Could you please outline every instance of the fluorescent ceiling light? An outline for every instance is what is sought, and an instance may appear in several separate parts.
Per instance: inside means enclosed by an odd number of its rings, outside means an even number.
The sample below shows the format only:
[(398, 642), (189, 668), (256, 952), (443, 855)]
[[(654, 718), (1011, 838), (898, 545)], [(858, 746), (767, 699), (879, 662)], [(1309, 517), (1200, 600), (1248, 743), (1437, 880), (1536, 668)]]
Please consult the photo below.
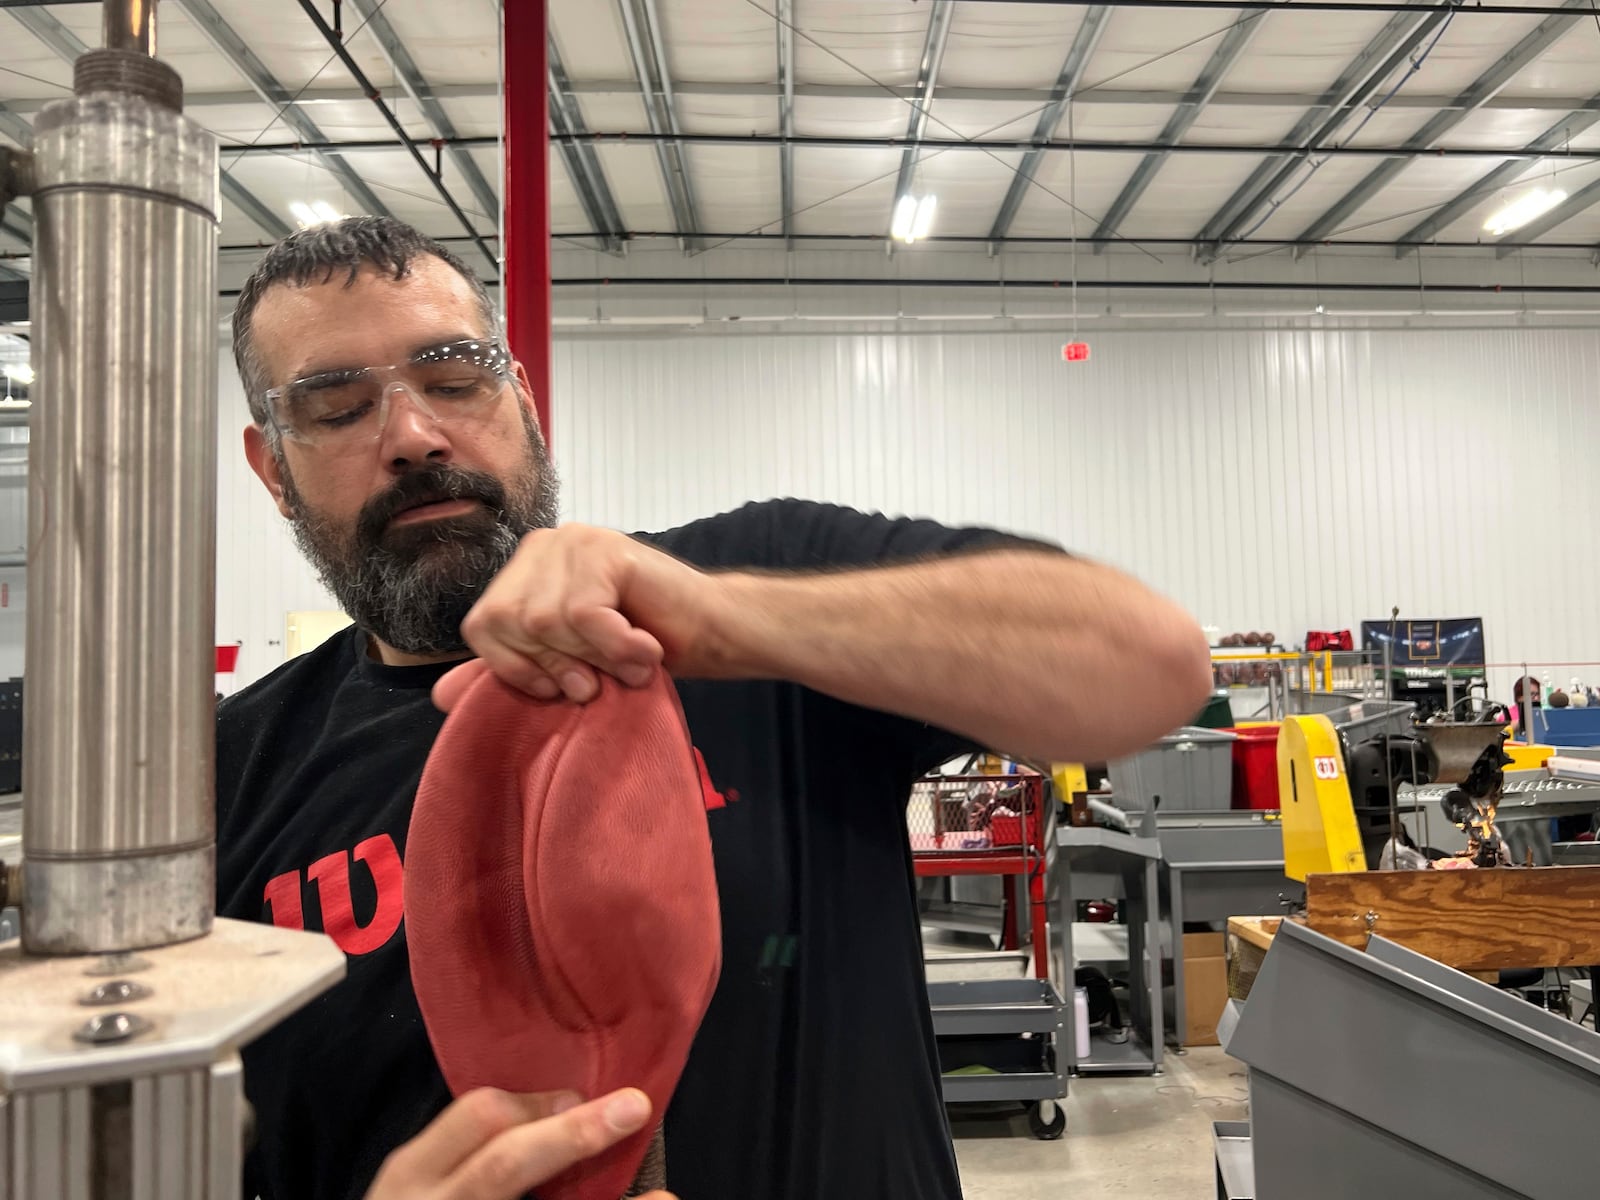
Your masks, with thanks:
[(31, 365), (24, 363), (9, 363), (4, 366), (4, 373), (12, 380), (25, 386), (31, 385), (35, 378), (35, 373)]
[(908, 194), (900, 198), (896, 205), (891, 226), (891, 236), (896, 240), (909, 244), (927, 237), (931, 230), (937, 207), (937, 197), (931, 194), (918, 198)]
[(342, 215), (328, 202), (323, 199), (308, 203), (300, 201), (292, 201), (289, 205), (291, 212), (302, 229), (317, 225), (336, 222), (342, 219)]
[(1519, 229), (1557, 206), (1567, 199), (1568, 194), (1565, 190), (1550, 188), (1535, 188), (1499, 210), (1488, 218), (1484, 225), (1484, 230), (1493, 236), (1500, 236)]

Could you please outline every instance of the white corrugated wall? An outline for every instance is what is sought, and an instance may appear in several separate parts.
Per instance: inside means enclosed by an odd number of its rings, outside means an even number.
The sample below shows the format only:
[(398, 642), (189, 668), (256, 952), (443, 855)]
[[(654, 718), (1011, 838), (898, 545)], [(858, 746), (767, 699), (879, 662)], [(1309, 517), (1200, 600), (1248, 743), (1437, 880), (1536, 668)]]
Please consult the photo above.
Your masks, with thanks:
[(620, 528), (660, 527), (761, 496), (789, 494), (1039, 533), (1127, 568), (1182, 600), (1204, 623), (1298, 640), (1308, 628), (1342, 628), (1387, 615), (1485, 617), (1491, 659), (1600, 660), (1600, 569), (1590, 560), (1586, 537), (1600, 515), (1600, 336), (1571, 330), (1097, 332), (1089, 364), (1062, 364), (1059, 334), (1008, 333), (608, 336), (564, 339), (557, 344), (554, 428), (570, 516)]
[[(572, 337), (557, 340), (554, 432), (569, 517), (626, 529), (658, 528), (764, 496), (795, 495), (1034, 532), (1129, 568), (1182, 600), (1203, 622), (1297, 639), (1308, 628), (1349, 627), (1398, 605), (1409, 616), (1483, 615), (1492, 658), (1600, 660), (1600, 572), (1587, 548), (1600, 508), (1600, 337), (1576, 330), (1466, 331), (1272, 331), (1095, 333), (1089, 364), (1063, 365), (1058, 334), (950, 333), (775, 334)], [(249, 682), (282, 661), (285, 613), (331, 606), (242, 457), (238, 434), (246, 416), (238, 383), (226, 362), (221, 370), (217, 641), (243, 641), (238, 682)]]

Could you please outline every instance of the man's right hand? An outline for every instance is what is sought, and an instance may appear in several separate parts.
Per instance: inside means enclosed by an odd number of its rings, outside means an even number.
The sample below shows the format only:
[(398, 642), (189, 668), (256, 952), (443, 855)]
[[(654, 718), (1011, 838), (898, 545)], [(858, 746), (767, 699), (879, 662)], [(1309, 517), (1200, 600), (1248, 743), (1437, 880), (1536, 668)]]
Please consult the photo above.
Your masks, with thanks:
[[(484, 1088), (460, 1097), (414, 1138), (390, 1153), (366, 1195), (366, 1200), (516, 1200), (580, 1162), (602, 1152), (644, 1127), (650, 1116), (650, 1102), (642, 1092), (627, 1088), (585, 1104), (570, 1092), (520, 1095)], [(673, 1200), (665, 1192), (655, 1192), (643, 1200)]]

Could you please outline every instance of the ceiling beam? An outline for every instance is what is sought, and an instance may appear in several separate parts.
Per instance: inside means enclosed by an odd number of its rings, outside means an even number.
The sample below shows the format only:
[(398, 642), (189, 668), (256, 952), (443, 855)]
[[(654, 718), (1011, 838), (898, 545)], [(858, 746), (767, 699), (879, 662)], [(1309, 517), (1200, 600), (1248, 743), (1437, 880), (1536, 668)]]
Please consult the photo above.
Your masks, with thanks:
[(31, 149), (33, 138), (31, 124), (20, 116), (10, 103), (0, 103), (0, 131), (13, 140), (22, 149)]
[[(1251, 11), (1264, 12), (1290, 10), (1301, 13), (1343, 12), (1363, 14), (1401, 12), (1409, 5), (1395, 0), (1262, 0), (1112, 0), (1114, 7), (1130, 9), (1181, 9), (1212, 10), (1220, 12)], [(1528, 16), (1560, 15), (1569, 9), (1567, 4), (1488, 2), (1463, 7), (1463, 12), (1491, 15)], [(973, 3), (1020, 3), (1083, 7), (1092, 6), (1097, 0), (964, 0)], [(954, 3), (958, 0), (934, 0), (940, 3)]]
[(292, 231), (291, 226), (264, 202), (229, 173), (225, 171), (220, 174), (220, 188), (222, 196), (240, 209), (251, 221), (275, 240), (288, 236)]
[[(1257, 144), (1136, 141), (1070, 141), (1060, 140), (924, 138), (915, 144), (919, 149), (993, 154), (1015, 152), (1121, 154), (1240, 157), (1296, 154), (1302, 149), (1290, 143)], [(716, 134), (613, 131), (553, 132), (549, 135), (553, 145), (654, 145), (664, 142), (706, 146), (758, 149), (776, 147), (855, 149), (876, 151), (905, 149), (913, 144), (898, 136), (885, 138), (844, 135), (799, 135), (787, 138), (771, 134)], [(311, 149), (356, 153), (429, 149), (430, 140), (389, 138), (340, 141), (309, 145), (297, 142), (224, 145), (224, 153), (247, 157), (295, 154)], [(1428, 158), (1511, 159), (1526, 162), (1557, 156), (1568, 162), (1600, 161), (1600, 148), (1547, 150), (1527, 147), (1445, 146), (1428, 149)], [(1405, 146), (1371, 145), (1329, 146), (1318, 152), (1329, 157), (1388, 158), (1411, 153)], [(459, 137), (448, 145), (487, 148), (500, 144), (496, 137)]]
[(1571, 195), (1553, 209), (1501, 238), (1497, 245), (1496, 258), (1504, 258), (1525, 248), (1533, 242), (1600, 202), (1600, 180), (1595, 180)]
[[(1316, 251), (1345, 251), (1394, 250), (1398, 243), (1385, 239), (1346, 239), (1317, 243), (1303, 243), (1281, 238), (1249, 238), (1230, 244), (1239, 249), (1285, 248), (1301, 245)], [(791, 240), (804, 243), (880, 244), (886, 239), (882, 233), (796, 233)], [(774, 242), (784, 240), (782, 233), (705, 231), (702, 236), (718, 242)], [(1523, 249), (1568, 255), (1581, 251), (1586, 257), (1596, 249), (1592, 240), (1540, 242)], [(1054, 236), (1010, 235), (1002, 241), (1002, 246), (1070, 246), (1074, 240), (1066, 233)], [(1430, 248), (1453, 251), (1468, 251), (1475, 257), (1487, 257), (1493, 244), (1476, 241), (1428, 242)], [(983, 246), (991, 243), (987, 236), (957, 235), (930, 235), (928, 243)], [(1192, 237), (1139, 237), (1136, 244), (1146, 247), (1192, 247)], [(672, 240), (677, 236), (671, 232), (633, 230), (628, 232), (629, 241)], [(558, 230), (552, 233), (554, 239), (580, 241), (590, 236), (587, 232), (566, 233)], [(220, 246), (222, 253), (258, 252), (259, 246)], [(1127, 249), (1130, 242), (1124, 237), (1107, 238), (1107, 244)], [(448, 238), (435, 239), (448, 244), (466, 239)], [(1076, 240), (1087, 244), (1091, 239), (1084, 235)]]
[[(1067, 105), (1073, 102), (1086, 68), (1105, 30), (1111, 11), (1107, 4), (1089, 8), (1075, 35), (1046, 106), (1040, 113), (1035, 127), (1034, 141), (1045, 144), (1053, 139)], [(990, 232), (990, 240), (1000, 242), (1004, 240), (1043, 157), (1044, 149), (1040, 146), (1031, 149), (1025, 154), (1014, 175)]]
[(654, 0), (618, 0), (631, 55), (651, 130), (660, 139), (656, 143), (658, 161), (683, 250), (688, 251), (699, 249), (699, 222), (692, 183), (683, 153), (672, 82), (667, 67)]
[[(1408, 59), (1425, 37), (1447, 18), (1451, 0), (1436, 5), (1433, 0), (1415, 0), (1419, 12), (1394, 14), (1334, 82), (1315, 105), (1307, 110), (1284, 140), (1312, 151), (1326, 143)], [(1204, 261), (1213, 260), (1220, 245), (1244, 230), (1264, 207), (1276, 206), (1278, 194), (1305, 164), (1306, 155), (1298, 154), (1265, 158), (1197, 234), (1204, 248), (1201, 256)]]
[[(186, 91), (184, 99), (185, 110), (214, 107), (256, 105), (264, 101), (256, 90), (236, 90)], [(356, 88), (345, 86), (321, 86), (306, 89), (297, 93), (296, 105), (302, 109), (319, 104), (365, 102), (368, 98)], [(490, 82), (479, 84), (451, 84), (430, 86), (429, 91), (436, 100), (457, 99), (497, 99), (499, 95), (498, 85)], [(55, 101), (51, 98), (33, 97), (9, 102), (16, 111), (31, 113)], [(636, 91), (636, 85), (628, 83), (623, 90)]]
[(905, 141), (891, 206), (891, 218), (901, 199), (910, 194), (921, 141), (926, 131), (933, 94), (944, 55), (955, 10), (952, 4), (932, 6), (919, 65), (914, 97), (910, 101), (911, 110), (907, 121)]
[[(1051, 101), (1052, 89), (938, 85), (932, 99), (1013, 104), (1033, 110)], [(1107, 87), (1080, 89), (1079, 99), (1105, 105), (1169, 108), (1184, 102), (1191, 94), (1184, 90)], [(798, 99), (913, 100), (915, 88), (855, 84), (795, 83), (792, 94)], [(1323, 103), (1323, 95), (1299, 92), (1218, 90), (1209, 107), (1311, 108)], [(1580, 96), (1501, 92), (1477, 107), (1496, 110), (1564, 112), (1600, 104)], [(783, 93), (777, 82), (673, 81), (674, 95), (772, 99)], [(250, 89), (185, 93), (185, 109), (260, 104), (261, 96)], [(430, 91), (437, 100), (498, 100), (498, 86), (492, 82), (431, 85)], [(321, 86), (298, 92), (297, 105), (304, 109), (320, 104), (365, 101), (369, 98), (353, 87)], [(1387, 108), (1437, 111), (1454, 107), (1458, 96), (1407, 91), (1387, 101)], [(641, 95), (636, 80), (569, 80), (573, 95)], [(30, 115), (54, 100), (32, 97), (6, 101), (11, 112)]]
[[(399, 81), (422, 112), (438, 138), (449, 139), (458, 136), (455, 126), (418, 67), (404, 43), (382, 11), (382, 0), (349, 0), (362, 19), (363, 27), (378, 43)], [(467, 150), (451, 146), (449, 154), (484, 215), (498, 221), (500, 206), (498, 196)]]
[[(1458, 96), (1455, 107), (1438, 113), (1405, 143), (1406, 153), (1383, 162), (1301, 232), (1300, 240), (1315, 241), (1328, 236), (1402, 172), (1422, 151), (1430, 149), (1439, 138), (1452, 129), (1571, 29), (1580, 18), (1574, 10), (1588, 12), (1590, 0), (1565, 0), (1562, 14), (1548, 16), (1482, 74)], [(1473, 11), (1464, 7), (1457, 12)]]
[[(1158, 141), (1170, 144), (1179, 142), (1209, 102), (1259, 29), (1265, 14), (1259, 13), (1243, 19), (1229, 29), (1196, 79), (1189, 97), (1169, 118)], [(1095, 231), (1095, 236), (1103, 238), (1113, 236), (1163, 165), (1170, 151), (1162, 150), (1149, 155), (1140, 162)]]
[[(298, 106), (293, 95), (283, 86), (217, 11), (209, 0), (174, 0), (201, 32), (251, 85), (260, 99), (278, 110), (278, 116), (302, 142), (327, 143), (327, 137), (311, 118)], [(336, 153), (314, 152), (324, 165), (338, 177), (349, 196), (360, 210), (371, 215), (392, 216), (389, 210), (353, 168)]]
[(547, 42), (547, 67), (552, 131), (564, 139), (559, 144), (565, 168), (590, 225), (606, 250), (614, 253), (620, 250), (624, 223), (592, 144), (580, 140), (587, 132), (579, 103), (571, 91), (553, 27)]
[[(793, 27), (793, 0), (776, 0), (777, 86), (780, 135), (786, 139), (794, 136), (794, 102), (796, 93)], [(786, 141), (780, 151), (780, 184), (781, 234), (791, 246), (794, 233), (794, 160), (792, 143)]]
[[(351, 54), (342, 34), (331, 28), (313, 0), (299, 0), (301, 10), (319, 33), (357, 85), (366, 91), (371, 102), (445, 205), (465, 232), (471, 237), (489, 264), (491, 273), (499, 274), (500, 262), (495, 251), (478, 231), (474, 222), (462, 208), (443, 179), (440, 171), (429, 164), (415, 144), (408, 140), (406, 132), (360, 65)], [(497, 210), (490, 219), (498, 226), (500, 216)]]
[[(90, 48), (56, 18), (41, 8), (12, 8), (9, 13), (23, 27), (64, 61), (71, 65)], [(288, 235), (290, 226), (244, 185), (223, 169), (220, 180), (222, 195), (234, 204), (261, 229), (277, 238)]]
[(1593, 109), (1585, 107), (1576, 108), (1525, 146), (1520, 154), (1501, 163), (1406, 232), (1398, 249), (1397, 254), (1403, 258), (1416, 244), (1426, 243), (1498, 189), (1516, 181), (1527, 170), (1527, 155), (1567, 154), (1566, 145), (1572, 137), (1585, 132), (1600, 119), (1600, 105)]

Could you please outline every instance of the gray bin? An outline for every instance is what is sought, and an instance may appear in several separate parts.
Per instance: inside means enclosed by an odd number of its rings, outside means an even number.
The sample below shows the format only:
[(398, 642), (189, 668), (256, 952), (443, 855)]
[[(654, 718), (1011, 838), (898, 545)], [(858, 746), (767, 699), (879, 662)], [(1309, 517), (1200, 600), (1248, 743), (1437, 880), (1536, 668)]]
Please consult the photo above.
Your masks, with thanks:
[(1115, 802), (1127, 812), (1145, 811), (1159, 798), (1159, 811), (1228, 811), (1232, 805), (1232, 744), (1237, 738), (1230, 732), (1186, 726), (1130, 758), (1109, 763), (1109, 773)]
[(1401, 736), (1412, 734), (1414, 730), (1413, 720), (1416, 707), (1414, 703), (1405, 701), (1362, 700), (1341, 709), (1325, 713), (1350, 746), (1386, 734)]

